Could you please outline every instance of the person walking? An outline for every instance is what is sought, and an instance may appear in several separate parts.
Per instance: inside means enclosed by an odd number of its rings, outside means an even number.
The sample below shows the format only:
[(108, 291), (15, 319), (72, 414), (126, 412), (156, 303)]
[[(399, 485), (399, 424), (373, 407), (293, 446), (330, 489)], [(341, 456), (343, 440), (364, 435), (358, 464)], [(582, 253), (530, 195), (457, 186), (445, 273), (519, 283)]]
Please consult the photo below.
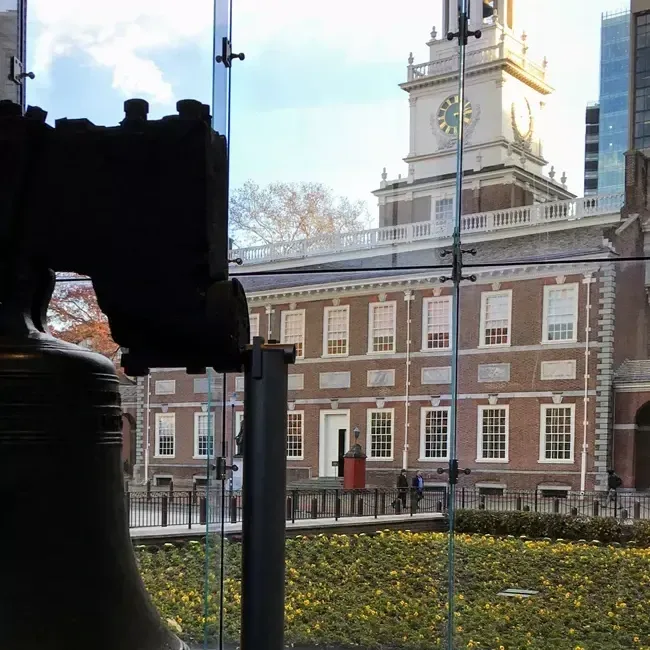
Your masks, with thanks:
[(408, 489), (409, 487), (406, 469), (402, 469), (397, 479), (397, 486), (398, 494), (397, 498), (392, 505), (396, 510), (399, 501), (401, 501), (402, 507), (402, 511), (406, 509)]
[(422, 472), (418, 470), (416, 474), (413, 478), (412, 482), (414, 505), (414, 510), (417, 510), (419, 503), (424, 497), (424, 482)]
[(616, 503), (617, 495), (617, 490), (621, 487), (622, 483), (622, 479), (617, 475), (613, 469), (609, 469), (608, 472), (608, 501), (611, 503)]

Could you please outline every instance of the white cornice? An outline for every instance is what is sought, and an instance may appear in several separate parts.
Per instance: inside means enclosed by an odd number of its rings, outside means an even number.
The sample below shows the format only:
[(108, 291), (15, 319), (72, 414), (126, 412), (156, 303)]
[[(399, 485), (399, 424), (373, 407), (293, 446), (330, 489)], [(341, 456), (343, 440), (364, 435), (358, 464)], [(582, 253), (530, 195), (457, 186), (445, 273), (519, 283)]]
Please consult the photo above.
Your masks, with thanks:
[[(442, 284), (439, 279), (448, 269), (441, 268), (435, 271), (418, 274), (411, 272), (399, 277), (352, 280), (336, 283), (326, 283), (307, 286), (298, 286), (260, 292), (247, 292), (247, 300), (256, 306), (265, 303), (277, 304), (286, 302), (290, 298), (299, 298), (311, 300), (323, 300), (344, 294), (352, 296), (375, 294), (378, 288), (389, 288), (396, 291), (406, 288), (425, 290), (437, 287), (452, 287), (449, 283)], [(543, 264), (516, 265), (484, 269), (471, 269), (477, 277), (476, 283), (463, 282), (461, 286), (492, 284), (496, 278), (505, 281), (517, 281), (557, 276), (561, 270), (567, 275), (581, 274), (588, 271), (594, 273), (599, 269), (592, 263), (575, 262), (557, 265)], [(607, 257), (603, 256), (603, 262)]]

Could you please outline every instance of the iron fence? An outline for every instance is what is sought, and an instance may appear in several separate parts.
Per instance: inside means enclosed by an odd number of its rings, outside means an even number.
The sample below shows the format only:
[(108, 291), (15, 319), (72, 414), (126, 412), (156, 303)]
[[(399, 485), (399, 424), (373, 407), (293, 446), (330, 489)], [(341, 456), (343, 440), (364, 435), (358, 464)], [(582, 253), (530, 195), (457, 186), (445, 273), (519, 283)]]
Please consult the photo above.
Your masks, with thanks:
[[(447, 514), (447, 493), (445, 489), (426, 490), (419, 496), (414, 490), (378, 489), (364, 490), (338, 490), (330, 489), (314, 490), (298, 489), (288, 491), (286, 497), (286, 518), (288, 522), (321, 519), (336, 520), (353, 517), (379, 517), (389, 515), (414, 515), (420, 513)], [(483, 510), (503, 512), (522, 511), (594, 517), (613, 517), (623, 520), (650, 519), (650, 495), (629, 492), (619, 492), (614, 499), (604, 492), (580, 494), (572, 493), (547, 494), (536, 491), (507, 491), (496, 493), (474, 488), (459, 488), (456, 492), (455, 505), (457, 509)], [(197, 488), (186, 491), (170, 489), (126, 490), (125, 503), (130, 528), (182, 526), (206, 525), (216, 530), (221, 523), (239, 523), (242, 518), (242, 493), (228, 490)]]

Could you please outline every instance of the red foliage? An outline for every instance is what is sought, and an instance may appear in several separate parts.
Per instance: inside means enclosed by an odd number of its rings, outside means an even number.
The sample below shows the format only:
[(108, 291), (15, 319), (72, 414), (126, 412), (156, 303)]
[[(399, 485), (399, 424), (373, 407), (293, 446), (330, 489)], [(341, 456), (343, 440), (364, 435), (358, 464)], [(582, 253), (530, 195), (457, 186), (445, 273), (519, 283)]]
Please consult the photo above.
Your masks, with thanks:
[(112, 339), (107, 318), (98, 306), (95, 294), (90, 282), (86, 281), (73, 282), (58, 282), (49, 306), (48, 319), (51, 331), (54, 336), (68, 342), (80, 345), (105, 356), (115, 363), (118, 357), (119, 347)]

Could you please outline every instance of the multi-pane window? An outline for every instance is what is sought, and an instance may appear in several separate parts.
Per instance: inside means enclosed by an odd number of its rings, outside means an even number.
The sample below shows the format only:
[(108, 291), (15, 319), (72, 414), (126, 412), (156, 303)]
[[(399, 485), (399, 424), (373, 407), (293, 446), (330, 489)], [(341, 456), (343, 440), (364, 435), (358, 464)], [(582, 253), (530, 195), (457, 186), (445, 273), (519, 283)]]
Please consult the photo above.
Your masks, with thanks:
[(294, 310), (292, 311), (286, 311), (282, 312), (281, 329), (281, 342), (287, 344), (291, 344), (295, 345), (297, 358), (304, 358), (304, 346), (305, 330), (304, 326), (305, 320), (305, 310)]
[(395, 352), (395, 336), (396, 322), (395, 318), (396, 302), (379, 302), (370, 304), (369, 321), (369, 352)]
[(482, 293), (481, 308), (481, 323), (480, 342), (482, 346), (501, 345), (507, 345), (510, 343), (511, 297), (511, 291), (495, 291)]
[(214, 457), (214, 416), (207, 413), (195, 413), (194, 428), (195, 435), (194, 438), (194, 456), (198, 458)]
[(393, 409), (373, 409), (368, 411), (368, 434), (369, 440), (367, 444), (369, 458), (374, 459), (392, 459), (393, 453)]
[(158, 413), (155, 417), (155, 427), (156, 447), (155, 445), (156, 456), (163, 457), (173, 457), (175, 454), (175, 414), (171, 413)]
[(540, 462), (573, 462), (574, 414), (574, 405), (541, 405), (541, 427)]
[(453, 222), (453, 210), (454, 202), (452, 198), (443, 198), (435, 201), (434, 214), (434, 227), (436, 231), (443, 232), (450, 230)]
[(348, 355), (349, 337), (349, 306), (340, 306), (338, 307), (326, 307), (324, 311), (324, 347), (323, 354), (329, 356), (344, 355)]
[(175, 394), (176, 386), (175, 380), (155, 380), (155, 395), (162, 395)]
[(250, 329), (250, 341), (252, 345), (253, 338), (259, 336), (260, 317), (259, 313), (253, 313), (249, 315)]
[(544, 287), (544, 305), (543, 338), (544, 342), (567, 341), (576, 341), (577, 335), (578, 283), (554, 286), (548, 285)]
[(447, 406), (440, 408), (422, 408), (421, 431), (421, 444), (420, 457), (423, 459), (448, 459), (448, 443), (450, 410)]
[(478, 460), (482, 460), (498, 462), (503, 462), (508, 460), (508, 408), (505, 406), (480, 406), (478, 416)]
[(304, 432), (303, 428), (304, 422), (304, 412), (300, 411), (293, 411), (287, 413), (287, 459), (302, 459), (304, 454), (303, 448), (304, 438)]
[(444, 297), (426, 298), (423, 302), (423, 337), (422, 348), (425, 350), (438, 349), (448, 349), (450, 345), (451, 317), (451, 297), (445, 295)]

